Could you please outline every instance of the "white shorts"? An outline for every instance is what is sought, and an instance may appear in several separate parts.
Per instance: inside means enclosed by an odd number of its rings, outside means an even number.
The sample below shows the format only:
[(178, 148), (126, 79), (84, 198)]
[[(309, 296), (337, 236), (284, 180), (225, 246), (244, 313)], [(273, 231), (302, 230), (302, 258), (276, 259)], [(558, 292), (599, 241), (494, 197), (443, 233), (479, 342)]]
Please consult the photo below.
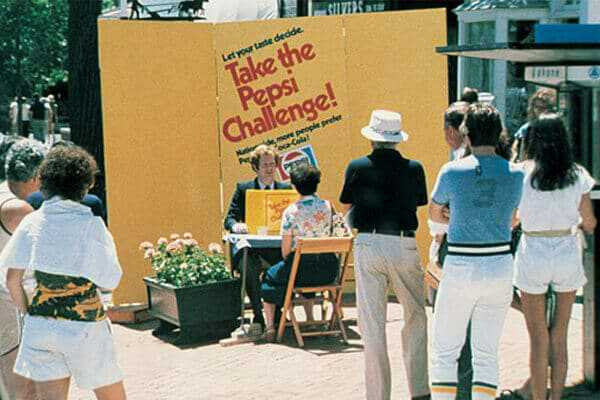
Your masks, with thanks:
[(515, 284), (520, 290), (532, 294), (545, 294), (550, 286), (555, 292), (568, 292), (575, 291), (583, 286), (587, 282), (584, 272), (582, 257), (582, 251), (579, 239), (575, 236), (567, 236), (551, 238), (541, 237), (532, 237), (524, 234), (521, 238), (515, 260), (516, 277)]
[(15, 373), (35, 381), (40, 382), (62, 379), (73, 376), (77, 385), (82, 389), (91, 390), (116, 383), (122, 380), (123, 376), (116, 359), (110, 324), (108, 320), (96, 322), (88, 322), (61, 320), (32, 316), (25, 316), (23, 335), (14, 369)]

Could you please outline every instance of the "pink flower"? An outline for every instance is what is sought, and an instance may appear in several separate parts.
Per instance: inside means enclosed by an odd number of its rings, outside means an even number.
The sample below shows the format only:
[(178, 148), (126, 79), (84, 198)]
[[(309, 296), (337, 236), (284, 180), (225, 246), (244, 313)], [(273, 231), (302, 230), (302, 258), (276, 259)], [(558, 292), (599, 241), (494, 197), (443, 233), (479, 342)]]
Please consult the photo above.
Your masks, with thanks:
[(144, 250), (151, 249), (154, 247), (152, 243), (147, 241), (143, 241), (145, 242), (140, 243), (139, 248), (140, 250)]
[(194, 239), (187, 239), (183, 241), (186, 246), (193, 247), (198, 246), (198, 242)]
[(144, 256), (145, 259), (151, 258), (156, 254), (153, 248), (149, 248), (147, 249), (146, 250)]
[(186, 239), (193, 239), (193, 237), (192, 233), (188, 232), (186, 232), (183, 234), (183, 238)]
[(164, 245), (168, 244), (168, 240), (164, 237), (162, 237), (158, 239), (157, 244), (160, 245)]
[(176, 241), (169, 243), (166, 248), (166, 251), (169, 252), (176, 252), (181, 249), (181, 247)]
[(180, 238), (180, 235), (176, 233), (172, 233), (170, 236), (170, 238), (172, 241)]
[(223, 254), (223, 250), (221, 246), (217, 243), (210, 243), (208, 246), (208, 252), (212, 254)]

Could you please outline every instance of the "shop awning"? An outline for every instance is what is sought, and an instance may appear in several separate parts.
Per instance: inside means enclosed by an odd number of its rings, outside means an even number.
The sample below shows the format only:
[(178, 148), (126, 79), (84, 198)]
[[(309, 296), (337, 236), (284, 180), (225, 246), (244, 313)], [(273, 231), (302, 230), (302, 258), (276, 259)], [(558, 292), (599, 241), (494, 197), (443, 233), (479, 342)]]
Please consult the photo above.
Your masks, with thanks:
[(435, 48), (438, 53), (455, 56), (471, 57), (483, 59), (500, 60), (523, 63), (530, 65), (591, 65), (600, 64), (600, 25), (594, 24), (536, 24), (534, 28), (534, 36), (532, 41), (449, 46)]
[(589, 65), (600, 64), (600, 44), (596, 43), (524, 43), (497, 43), (482, 45), (457, 45), (441, 47), (436, 47), (436, 52), (444, 55), (470, 57), (483, 59), (500, 60), (523, 63), (530, 65)]

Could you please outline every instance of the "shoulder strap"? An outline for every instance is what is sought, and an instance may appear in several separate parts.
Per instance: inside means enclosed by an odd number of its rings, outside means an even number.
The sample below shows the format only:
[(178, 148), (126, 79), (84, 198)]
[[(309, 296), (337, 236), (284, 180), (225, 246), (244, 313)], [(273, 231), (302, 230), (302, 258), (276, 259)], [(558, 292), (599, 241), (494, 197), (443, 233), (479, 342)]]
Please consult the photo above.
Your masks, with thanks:
[(12, 234), (4, 224), (2, 221), (1, 215), (2, 207), (7, 203), (10, 201), (15, 200), (17, 200), (17, 197), (11, 197), (7, 199), (6, 199), (0, 203), (0, 228), (5, 231), (8, 235), (12, 235)]

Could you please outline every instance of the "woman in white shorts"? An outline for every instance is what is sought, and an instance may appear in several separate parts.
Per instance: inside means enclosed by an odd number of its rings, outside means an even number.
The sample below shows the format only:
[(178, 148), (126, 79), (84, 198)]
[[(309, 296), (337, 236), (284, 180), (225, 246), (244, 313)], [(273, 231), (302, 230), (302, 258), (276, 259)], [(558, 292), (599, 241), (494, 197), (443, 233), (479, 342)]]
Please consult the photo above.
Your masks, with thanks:
[[(590, 194), (595, 182), (586, 170), (574, 162), (564, 123), (557, 114), (543, 114), (530, 125), (525, 144), (527, 161), (523, 164), (526, 172), (519, 212), (523, 233), (515, 260), (516, 274), (515, 285), (522, 291), (522, 303), (530, 338), (531, 348), (530, 355), (531, 389), (534, 400), (547, 400), (548, 365), (551, 366), (551, 383), (550, 400), (560, 400), (565, 383), (567, 368), (567, 330), (576, 291), (586, 283), (582, 261), (582, 250), (576, 232), (578, 227), (591, 233), (596, 225)], [(558, 296), (552, 327), (547, 327), (545, 315), (545, 294), (551, 286)]]
[[(12, 298), (24, 318), (23, 334), (14, 369), (15, 373), (33, 381), (37, 392), (45, 400), (67, 400), (71, 376), (79, 387), (93, 391), (99, 400), (122, 400), (126, 398), (121, 371), (117, 363), (110, 325), (101, 302), (99, 288), (113, 289), (117, 286), (122, 274), (113, 240), (101, 218), (94, 216), (89, 208), (79, 202), (92, 186), (97, 168), (95, 161), (86, 151), (78, 147), (60, 147), (52, 150), (39, 168), (41, 188), (47, 199), (40, 209), (26, 216), (15, 231), (0, 256), (0, 268), (8, 268), (6, 283)], [(36, 282), (33, 298), (28, 301), (22, 286), (22, 277), (26, 269), (33, 272)]]

